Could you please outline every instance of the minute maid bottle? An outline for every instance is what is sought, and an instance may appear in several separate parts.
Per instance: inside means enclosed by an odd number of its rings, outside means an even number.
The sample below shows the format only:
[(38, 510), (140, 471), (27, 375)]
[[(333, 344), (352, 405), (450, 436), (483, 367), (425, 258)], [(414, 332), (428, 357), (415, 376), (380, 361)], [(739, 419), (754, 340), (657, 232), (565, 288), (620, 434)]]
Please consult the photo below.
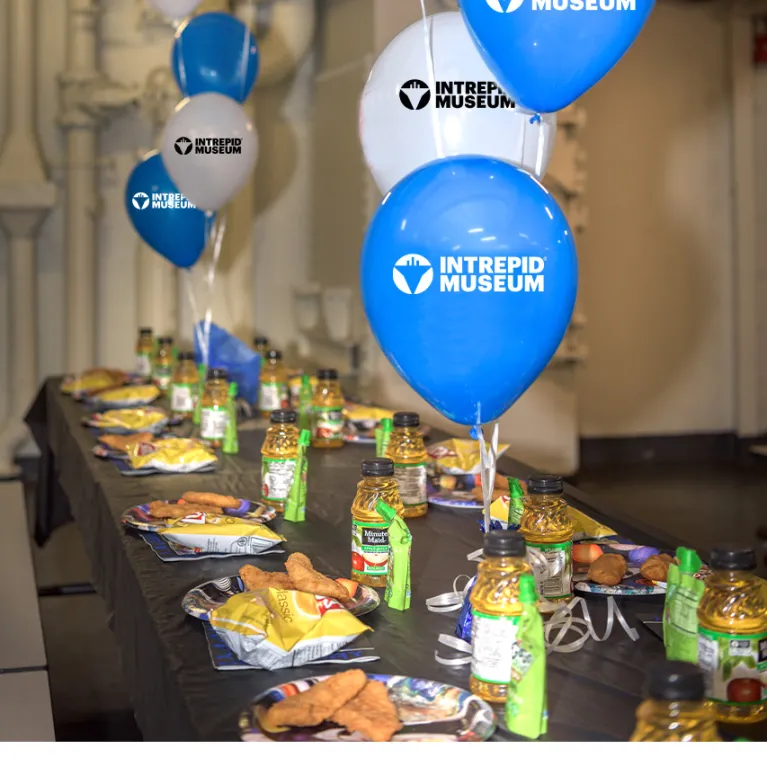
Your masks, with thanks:
[(540, 596), (551, 601), (570, 599), (572, 595), (572, 555), (574, 526), (567, 509), (567, 503), (563, 497), (563, 481), (561, 477), (550, 475), (537, 475), (529, 478), (527, 485), (528, 496), (525, 500), (525, 508), (520, 523), (520, 530), (530, 548), (536, 549), (544, 556), (548, 563), (548, 571), (541, 576), (536, 572), (536, 582)]
[(420, 428), (419, 414), (412, 412), (396, 412), (393, 417), (393, 427), (386, 450), (385, 456), (393, 461), (395, 474), (399, 488), (399, 492), (405, 509), (405, 518), (412, 518), (427, 515), (427, 482), (426, 465), (428, 458)]

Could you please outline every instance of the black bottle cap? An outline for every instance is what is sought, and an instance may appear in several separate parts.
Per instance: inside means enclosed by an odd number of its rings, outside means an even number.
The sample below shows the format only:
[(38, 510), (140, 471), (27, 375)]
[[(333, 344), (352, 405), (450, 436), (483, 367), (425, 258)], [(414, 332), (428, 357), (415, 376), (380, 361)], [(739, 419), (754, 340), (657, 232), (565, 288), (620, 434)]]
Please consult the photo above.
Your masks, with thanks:
[(712, 548), (709, 562), (711, 569), (716, 570), (738, 571), (741, 570), (752, 570), (756, 568), (756, 558), (754, 549), (732, 543), (726, 543)]
[(267, 337), (263, 336), (256, 336), (253, 341), (254, 346), (268, 346), (269, 341)]
[(363, 477), (385, 477), (394, 475), (394, 465), (392, 459), (382, 458), (374, 458), (372, 459), (367, 459), (362, 462), (362, 468), (361, 472)]
[(270, 422), (276, 424), (290, 424), (295, 423), (297, 419), (297, 415), (295, 411), (286, 409), (279, 409), (270, 412)]
[(266, 359), (269, 360), (279, 361), (282, 360), (282, 353), (277, 350), (269, 350), (266, 354)]
[(414, 412), (398, 412), (393, 414), (393, 427), (416, 427), (420, 425), (420, 419), (418, 414)]
[(650, 667), (647, 679), (647, 696), (655, 700), (672, 701), (702, 701), (705, 693), (705, 687), (704, 676), (701, 670), (694, 664), (678, 661), (664, 661)]
[(224, 368), (210, 368), (207, 373), (207, 380), (220, 379), (228, 379), (228, 371)]
[(562, 477), (554, 475), (542, 475), (534, 475), (529, 478), (527, 484), (527, 490), (528, 494), (561, 494), (564, 490)]
[(169, 336), (163, 336), (158, 339), (158, 343), (161, 345), (173, 345), (173, 337)]
[(317, 371), (317, 380), (338, 380), (338, 371), (335, 369), (321, 369)]
[(153, 335), (153, 329), (149, 327), (142, 327), (139, 332), (141, 336), (149, 336)]
[(194, 361), (194, 356), (193, 352), (189, 351), (182, 351), (178, 353), (178, 361)]
[(485, 535), (483, 550), (484, 555), (490, 557), (524, 557), (526, 553), (526, 546), (524, 537), (518, 531), (508, 530), (493, 530)]

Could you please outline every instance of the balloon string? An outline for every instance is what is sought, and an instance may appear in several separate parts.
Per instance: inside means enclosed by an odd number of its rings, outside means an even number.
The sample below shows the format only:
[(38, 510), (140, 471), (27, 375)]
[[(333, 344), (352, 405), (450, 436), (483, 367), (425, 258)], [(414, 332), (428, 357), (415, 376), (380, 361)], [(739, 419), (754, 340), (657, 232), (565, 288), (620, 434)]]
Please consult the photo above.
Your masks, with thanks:
[(497, 457), (499, 433), (499, 425), (496, 421), (493, 431), (489, 450), (485, 441), (483, 431), (479, 423), (475, 428), (480, 447), (480, 473), (482, 484), (483, 503), (484, 509), (485, 530), (490, 532), (491, 526), (490, 507), (492, 500), (495, 482)]
[(247, 76), (247, 69), (249, 57), (250, 43), (250, 30), (245, 23), (243, 47), (240, 64), (241, 95), (240, 102), (244, 102), (247, 95), (245, 91)]
[(214, 289), (216, 273), (216, 268), (218, 264), (222, 247), (223, 238), (226, 228), (226, 215), (224, 212), (218, 221), (214, 239), (213, 256), (208, 271), (207, 279), (208, 289), (208, 307), (205, 314), (205, 322), (204, 329), (205, 345), (203, 363), (207, 369), (209, 358), (210, 332), (211, 327)]
[(531, 118), (530, 123), (532, 124), (536, 122), (538, 123), (538, 134), (537, 151), (535, 167), (535, 175), (538, 180), (542, 178), (544, 147), (544, 140), (545, 124), (540, 114), (536, 114)]
[(193, 316), (195, 333), (200, 350), (204, 360), (207, 360), (207, 354), (205, 340), (202, 333), (201, 322), (200, 323), (201, 316), (198, 309), (192, 282), (192, 274), (191, 269), (184, 269), (183, 272), (186, 290)]
[(443, 159), (445, 156), (439, 125), (439, 117), (437, 113), (437, 89), (432, 44), (431, 24), (426, 11), (425, 0), (420, 0), (423, 23), (426, 60), (432, 96), (431, 118), (436, 150), (439, 158)]

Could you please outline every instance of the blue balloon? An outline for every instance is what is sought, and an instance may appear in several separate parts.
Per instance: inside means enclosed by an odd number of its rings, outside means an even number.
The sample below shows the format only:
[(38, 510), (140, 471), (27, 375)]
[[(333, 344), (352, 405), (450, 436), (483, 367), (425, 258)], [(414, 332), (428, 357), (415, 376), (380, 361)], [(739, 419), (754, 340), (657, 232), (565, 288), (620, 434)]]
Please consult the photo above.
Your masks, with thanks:
[(363, 304), (372, 329), (383, 352), (406, 381), (435, 408), (455, 422), (467, 425), (488, 423), (502, 415), (538, 377), (556, 351), (568, 327), (577, 292), (577, 258), (572, 232), (557, 202), (528, 172), (489, 157), (463, 156), (430, 162), (405, 178), (386, 196), (371, 223), (362, 249), (361, 282)]
[(158, 152), (152, 152), (134, 168), (127, 182), (125, 196), (126, 211), (136, 231), (147, 244), (177, 267), (186, 268), (193, 266), (201, 257), (207, 242), (212, 219), (208, 220), (204, 211), (195, 207), (181, 194), (168, 174)]
[(640, 33), (654, 6), (654, 0), (461, 0), (461, 9), (468, 27), (486, 63), (511, 98), (528, 109), (537, 112), (555, 112), (573, 102), (599, 81), (622, 57)]
[(184, 96), (191, 97), (202, 93), (213, 92), (225, 95), (241, 103), (246, 101), (255, 83), (259, 67), (259, 57), (255, 38), (244, 23), (227, 13), (214, 12), (196, 16), (181, 26), (176, 33), (171, 55), (172, 70), (177, 83)]

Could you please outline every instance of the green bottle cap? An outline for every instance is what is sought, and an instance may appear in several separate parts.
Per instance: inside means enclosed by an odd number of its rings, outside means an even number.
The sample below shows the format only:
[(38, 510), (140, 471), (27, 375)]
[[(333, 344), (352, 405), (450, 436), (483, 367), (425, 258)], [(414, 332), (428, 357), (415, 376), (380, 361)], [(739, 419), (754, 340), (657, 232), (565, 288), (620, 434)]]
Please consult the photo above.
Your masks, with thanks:
[(702, 565), (701, 559), (694, 550), (685, 547), (681, 547), (676, 550), (676, 555), (679, 561), (680, 572), (690, 574), (694, 574), (698, 572)]
[(519, 581), (519, 598), (522, 603), (533, 605), (537, 603), (538, 597), (534, 576), (525, 573), (520, 576)]
[(302, 429), (300, 432), (298, 444), (301, 446), (306, 447), (310, 446), (311, 442), (311, 431), (307, 429)]
[(397, 511), (383, 501), (379, 499), (376, 504), (376, 510), (385, 521), (387, 524), (391, 524), (397, 515)]

